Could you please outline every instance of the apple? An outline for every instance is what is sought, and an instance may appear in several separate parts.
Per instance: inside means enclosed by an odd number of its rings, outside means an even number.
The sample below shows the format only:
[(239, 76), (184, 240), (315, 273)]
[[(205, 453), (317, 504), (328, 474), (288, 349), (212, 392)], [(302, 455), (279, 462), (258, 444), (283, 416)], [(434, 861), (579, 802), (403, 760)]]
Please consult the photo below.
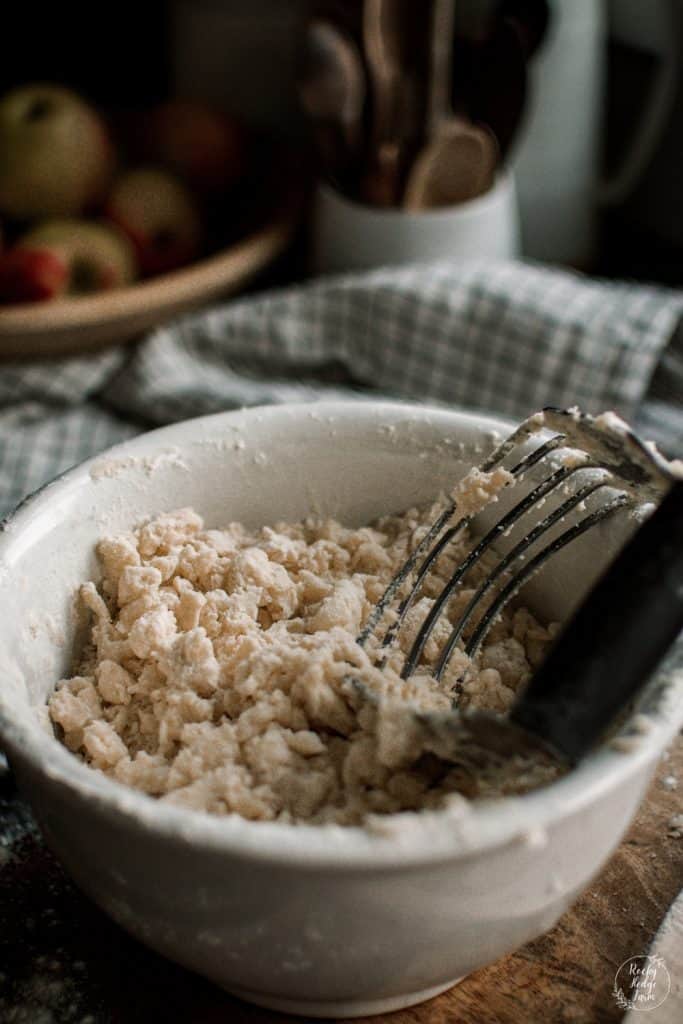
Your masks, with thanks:
[(0, 100), (0, 212), (17, 220), (78, 214), (95, 205), (105, 194), (113, 172), (114, 151), (103, 121), (95, 110), (71, 90), (53, 84), (32, 84), (13, 89)]
[(244, 174), (246, 163), (246, 141), (244, 128), (236, 119), (221, 111), (202, 103), (188, 100), (171, 100), (142, 114), (138, 120), (133, 140), (133, 148), (141, 160), (168, 168), (201, 194), (212, 194), (229, 188)]
[(55, 298), (64, 293), (67, 286), (69, 273), (66, 259), (49, 249), (37, 248), (24, 250), (17, 248), (7, 252), (0, 257), (0, 302), (19, 303), (41, 301)]
[(143, 167), (126, 172), (115, 184), (105, 205), (105, 215), (127, 235), (135, 248), (141, 272), (146, 275), (162, 273), (176, 268), (190, 261), (199, 253), (203, 234), (202, 224), (198, 206), (191, 192), (176, 176), (167, 171), (151, 167)]
[(123, 286), (132, 282), (136, 275), (135, 257), (128, 239), (112, 226), (83, 220), (66, 218), (47, 221), (35, 227), (20, 239), (13, 248), (0, 259), (0, 297), (7, 302), (23, 302), (94, 293)]

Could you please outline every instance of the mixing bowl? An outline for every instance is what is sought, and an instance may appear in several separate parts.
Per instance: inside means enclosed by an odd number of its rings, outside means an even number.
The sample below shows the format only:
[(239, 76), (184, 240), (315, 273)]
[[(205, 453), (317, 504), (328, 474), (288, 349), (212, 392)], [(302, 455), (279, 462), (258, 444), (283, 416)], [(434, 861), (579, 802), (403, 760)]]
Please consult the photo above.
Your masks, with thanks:
[[(274, 407), (202, 418), (141, 436), (65, 474), (22, 504), (0, 534), (0, 736), (20, 787), (30, 801), (50, 845), (83, 891), (138, 939), (249, 1001), (302, 1015), (343, 1017), (386, 1011), (428, 999), (463, 976), (550, 928), (614, 850), (637, 808), (659, 756), (683, 722), (683, 676), (671, 669), (653, 679), (618, 748), (607, 742), (567, 776), (543, 790), (466, 809), (387, 817), (371, 829), (251, 822), (164, 806), (89, 769), (60, 745), (48, 726), (44, 703), (56, 680), (68, 671), (85, 630), (75, 599), (79, 583), (98, 574), (94, 545), (102, 535), (135, 525), (143, 516), (192, 504), (213, 527), (235, 519), (254, 525), (325, 512), (353, 526), (427, 500), (478, 462), (508, 425), (495, 420), (410, 405), (360, 402)], [(532, 586), (526, 599), (547, 617), (565, 615), (633, 526), (626, 520), (587, 534)]]

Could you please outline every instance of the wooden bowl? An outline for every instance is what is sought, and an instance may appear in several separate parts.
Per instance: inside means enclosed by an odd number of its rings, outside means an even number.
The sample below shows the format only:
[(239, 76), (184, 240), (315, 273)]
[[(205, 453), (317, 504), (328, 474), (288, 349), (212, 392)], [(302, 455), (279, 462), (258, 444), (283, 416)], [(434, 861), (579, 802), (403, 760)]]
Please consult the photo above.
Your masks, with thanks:
[(183, 312), (235, 291), (276, 258), (284, 249), (292, 234), (296, 218), (290, 214), (283, 216), (227, 248), (176, 271), (124, 288), (92, 296), (0, 308), (0, 357), (49, 356), (88, 350), (109, 344), (127, 341)]

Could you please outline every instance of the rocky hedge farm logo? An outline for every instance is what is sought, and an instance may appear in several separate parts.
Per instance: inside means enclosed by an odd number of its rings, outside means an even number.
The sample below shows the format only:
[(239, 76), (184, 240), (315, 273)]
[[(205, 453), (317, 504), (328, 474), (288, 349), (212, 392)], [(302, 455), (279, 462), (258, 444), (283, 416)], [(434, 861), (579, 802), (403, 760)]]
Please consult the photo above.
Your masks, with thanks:
[(614, 998), (620, 1008), (626, 1010), (646, 1011), (655, 1009), (661, 1005), (669, 995), (671, 984), (671, 979), (663, 958), (655, 955), (641, 955), (628, 958), (616, 972), (613, 989)]

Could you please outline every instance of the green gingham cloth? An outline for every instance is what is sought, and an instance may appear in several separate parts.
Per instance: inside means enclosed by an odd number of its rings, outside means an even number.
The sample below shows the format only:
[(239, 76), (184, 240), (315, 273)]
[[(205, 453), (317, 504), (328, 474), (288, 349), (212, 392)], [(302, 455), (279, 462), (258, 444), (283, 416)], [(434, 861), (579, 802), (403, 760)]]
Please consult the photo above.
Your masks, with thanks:
[(144, 430), (180, 419), (248, 405), (338, 397), (381, 395), (493, 412), (516, 420), (545, 405), (578, 406), (591, 413), (613, 408), (671, 454), (680, 455), (683, 447), (683, 293), (653, 287), (593, 280), (563, 271), (516, 263), (434, 264), (328, 278), (223, 304), (159, 329), (138, 344), (89, 355), (40, 362), (4, 364), (0, 370), (0, 512), (8, 513), (25, 495), (66, 468)]

